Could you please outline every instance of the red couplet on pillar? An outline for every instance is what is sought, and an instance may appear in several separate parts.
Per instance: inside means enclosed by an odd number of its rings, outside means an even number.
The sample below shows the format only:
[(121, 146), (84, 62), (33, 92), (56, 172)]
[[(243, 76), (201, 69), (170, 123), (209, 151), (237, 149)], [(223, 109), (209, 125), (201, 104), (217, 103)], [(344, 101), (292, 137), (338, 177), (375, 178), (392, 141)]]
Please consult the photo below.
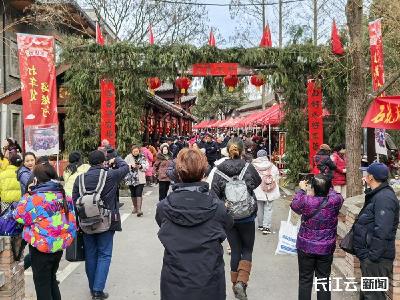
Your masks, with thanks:
[(309, 154), (310, 168), (313, 169), (313, 158), (319, 149), (320, 145), (323, 144), (323, 119), (322, 96), (322, 89), (321, 85), (313, 80), (309, 80), (307, 84), (308, 105), (309, 127)]
[(101, 140), (107, 139), (113, 147), (117, 146), (116, 145), (115, 117), (116, 106), (115, 101), (115, 87), (112, 81), (106, 79), (102, 79), (100, 83), (101, 87)]

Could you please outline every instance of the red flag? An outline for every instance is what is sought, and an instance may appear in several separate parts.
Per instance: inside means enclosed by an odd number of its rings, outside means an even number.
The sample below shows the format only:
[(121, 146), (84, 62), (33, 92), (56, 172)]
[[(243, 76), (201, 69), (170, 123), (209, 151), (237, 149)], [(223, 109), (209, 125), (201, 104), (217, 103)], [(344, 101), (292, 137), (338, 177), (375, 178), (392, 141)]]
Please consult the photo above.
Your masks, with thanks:
[(216, 46), (216, 42), (215, 37), (212, 30), (210, 32), (208, 44), (211, 46), (215, 47)]
[(262, 38), (260, 42), (260, 47), (272, 47), (272, 41), (271, 32), (269, 26), (270, 25), (266, 25), (266, 26), (263, 31), (263, 35)]
[(102, 46), (105, 44), (104, 38), (102, 33), (101, 30), (100, 26), (98, 22), (96, 22), (96, 43)]
[(331, 36), (331, 42), (332, 52), (337, 55), (343, 55), (344, 53), (344, 51), (336, 25), (336, 23), (334, 19), (333, 22)]
[(154, 43), (154, 37), (152, 29), (152, 27), (150, 24), (148, 29), (149, 37), (149, 41), (150, 45), (153, 45)]

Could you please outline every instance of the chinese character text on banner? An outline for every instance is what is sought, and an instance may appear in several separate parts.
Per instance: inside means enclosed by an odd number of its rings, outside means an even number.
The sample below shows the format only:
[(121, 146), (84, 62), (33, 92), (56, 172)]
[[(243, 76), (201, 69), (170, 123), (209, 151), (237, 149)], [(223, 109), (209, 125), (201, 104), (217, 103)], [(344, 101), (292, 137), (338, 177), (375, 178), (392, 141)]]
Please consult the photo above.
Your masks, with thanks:
[(309, 80), (307, 84), (308, 105), (309, 127), (309, 155), (310, 165), (311, 169), (313, 169), (313, 158), (318, 150), (321, 144), (323, 144), (323, 123), (322, 92), (322, 88), (320, 82), (316, 82), (313, 80)]
[(23, 120), (25, 136), (25, 151), (33, 152), (39, 156), (47, 155), (58, 154), (59, 150), (58, 124), (56, 79), (55, 62), (54, 38), (50, 36), (33, 35), (25, 34), (17, 34), (18, 54), (20, 67), (21, 89), (23, 108)]
[(21, 90), (23, 103), (24, 123), (25, 126), (33, 125), (58, 124), (57, 105), (57, 95), (56, 80), (55, 63), (54, 38), (49, 36), (45, 36), (21, 34), (17, 34), (18, 49), (20, 66)]
[[(381, 25), (381, 18), (369, 23), (370, 48), (371, 60), (371, 70), (372, 78), (373, 90), (376, 91), (384, 85), (384, 72), (383, 51), (383, 47)], [(382, 154), (387, 155), (385, 141), (385, 129), (375, 129), (375, 152), (378, 154)], [(379, 96), (385, 96), (383, 94)]]
[(106, 79), (102, 79), (100, 83), (101, 89), (101, 140), (107, 139), (114, 148), (116, 141), (115, 128), (115, 105), (116, 107), (115, 100), (115, 87), (112, 81)]

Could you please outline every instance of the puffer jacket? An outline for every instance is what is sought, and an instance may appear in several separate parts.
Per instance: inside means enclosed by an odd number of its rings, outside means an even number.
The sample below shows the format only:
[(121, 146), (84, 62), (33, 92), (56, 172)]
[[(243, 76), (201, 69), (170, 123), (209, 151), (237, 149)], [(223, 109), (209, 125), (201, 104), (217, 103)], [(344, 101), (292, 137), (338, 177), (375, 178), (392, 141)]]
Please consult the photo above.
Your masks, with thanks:
[(335, 152), (332, 156), (332, 160), (336, 167), (333, 174), (332, 184), (335, 186), (339, 186), (346, 185), (346, 174), (344, 171), (346, 168), (346, 162), (345, 160), (339, 153)]
[(63, 207), (63, 197), (61, 185), (56, 182), (51, 181), (32, 187), (31, 193), (24, 195), (14, 211), (14, 217), (17, 222), (24, 225), (23, 236), (24, 240), (41, 252), (46, 253), (52, 253), (61, 251), (71, 245), (76, 235), (76, 222), (72, 198), (67, 196), (68, 207), (69, 211), (68, 216)]
[(7, 167), (9, 164), (9, 162), (7, 158), (2, 158), (4, 159), (0, 159), (0, 172), (4, 171)]
[(155, 158), (149, 149), (145, 147), (142, 147), (141, 150), (148, 163), (148, 166), (145, 172), (145, 175), (148, 176), (153, 176), (153, 163), (155, 159)]
[(168, 167), (172, 161), (172, 154), (165, 155), (160, 153), (157, 154), (157, 159), (154, 164), (154, 168), (155, 174), (156, 174), (159, 181), (171, 181), (167, 174), (167, 171)]
[(90, 165), (88, 164), (83, 164), (78, 167), (76, 172), (72, 174), (71, 173), (69, 170), (66, 170), (63, 175), (65, 184), (64, 185), (65, 192), (67, 196), (71, 196), (72, 197), (73, 188), (75, 183), (76, 178), (80, 175), (85, 173), (90, 169)]
[(156, 220), (160, 228), (158, 236), (165, 249), (160, 283), (162, 300), (226, 300), (226, 287), (222, 242), (226, 239), (226, 231), (232, 227), (233, 220), (223, 203), (210, 191), (207, 183), (203, 182), (197, 183), (179, 183), (173, 186), (173, 192), (157, 205)]
[(313, 160), (314, 164), (313, 174), (320, 174), (324, 175), (330, 179), (331, 181), (333, 178), (333, 172), (336, 168), (335, 164), (333, 162), (330, 157), (328, 153), (323, 150), (321, 150), (314, 156)]
[(29, 180), (30, 179), (32, 175), (32, 171), (28, 168), (24, 166), (22, 166), (22, 167), (18, 169), (17, 176), (17, 178), (20, 184), (21, 192), (22, 195), (26, 193)]
[[(221, 163), (217, 168), (220, 171), (229, 177), (239, 176), (244, 167), (245, 167), (246, 161), (242, 159), (228, 159)], [(261, 183), (261, 179), (257, 171), (254, 166), (250, 164), (244, 176), (244, 180), (246, 183), (248, 190), (251, 195), (254, 195), (254, 191)], [(225, 201), (225, 189), (227, 181), (217, 173), (215, 173), (213, 178), (212, 185), (212, 189), (221, 200)], [(235, 220), (235, 223), (242, 223), (255, 221), (254, 220), (256, 216), (256, 211), (253, 216), (240, 220)]]
[(269, 192), (264, 192), (261, 185), (255, 189), (255, 195), (258, 201), (271, 201), (276, 200), (280, 198), (279, 181), (279, 169), (269, 160), (267, 156), (264, 157), (259, 157), (252, 161), (254, 166), (263, 180), (263, 172), (270, 170), (268, 174), (271, 174), (273, 178), (276, 185), (274, 189)]
[(329, 255), (334, 252), (336, 245), (336, 238), (339, 212), (344, 200), (340, 194), (331, 189), (328, 195), (328, 202), (316, 215), (311, 218), (308, 218), (318, 210), (324, 198), (315, 196), (307, 195), (306, 192), (301, 190), (297, 192), (291, 204), (292, 210), (301, 216), (302, 222), (299, 231), (297, 241), (297, 249), (309, 254), (324, 255)]
[(362, 209), (354, 225), (353, 232), (353, 244), (356, 256), (361, 260), (369, 259), (374, 262), (379, 262), (381, 259), (394, 260), (396, 252), (395, 246), (396, 234), (399, 222), (399, 202), (392, 188), (386, 183), (382, 183), (380, 186), (373, 190), (370, 189), (366, 191), (364, 207)]
[(138, 184), (146, 184), (146, 177), (145, 173), (149, 166), (147, 159), (141, 154), (136, 158), (131, 154), (130, 154), (125, 158), (125, 162), (129, 165), (135, 165), (136, 163), (140, 164), (141, 168), (138, 169)]
[(20, 184), (17, 179), (17, 172), (18, 168), (17, 167), (13, 165), (9, 165), (6, 169), (6, 170), (0, 173), (0, 197), (2, 202), (9, 203), (19, 201), (21, 197), (21, 189)]

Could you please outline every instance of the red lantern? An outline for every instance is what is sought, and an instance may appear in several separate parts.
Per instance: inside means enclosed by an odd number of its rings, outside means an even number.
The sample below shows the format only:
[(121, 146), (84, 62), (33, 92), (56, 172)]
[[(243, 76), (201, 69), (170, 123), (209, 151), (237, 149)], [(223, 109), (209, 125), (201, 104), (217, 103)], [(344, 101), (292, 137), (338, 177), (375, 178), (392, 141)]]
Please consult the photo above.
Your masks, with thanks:
[(250, 80), (252, 85), (256, 86), (257, 91), (259, 91), (261, 86), (265, 84), (265, 79), (263, 75), (259, 74), (257, 75), (253, 75)]
[(146, 80), (146, 82), (148, 87), (151, 93), (154, 94), (154, 90), (160, 87), (161, 85), (161, 80), (157, 77), (151, 77)]
[(187, 77), (180, 77), (176, 79), (175, 83), (178, 89), (180, 90), (181, 94), (185, 94), (188, 89), (189, 88), (191, 84), (191, 80)]
[(235, 75), (228, 75), (224, 77), (224, 83), (226, 87), (227, 85), (229, 93), (230, 92), (233, 92), (236, 87), (238, 84), (239, 80), (237, 76)]

